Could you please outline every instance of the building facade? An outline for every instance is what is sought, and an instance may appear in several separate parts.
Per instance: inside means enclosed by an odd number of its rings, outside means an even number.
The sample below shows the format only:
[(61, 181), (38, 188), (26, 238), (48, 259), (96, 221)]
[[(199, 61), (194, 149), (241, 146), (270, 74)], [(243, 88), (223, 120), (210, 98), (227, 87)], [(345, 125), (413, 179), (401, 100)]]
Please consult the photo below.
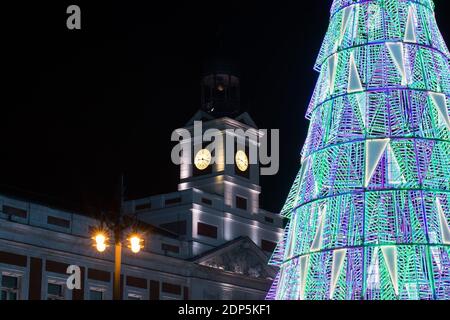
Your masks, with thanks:
[[(264, 299), (277, 270), (266, 263), (282, 235), (283, 219), (280, 215), (268, 212), (260, 208), (259, 164), (247, 164), (243, 166), (225, 164), (228, 149), (225, 143), (213, 152), (218, 161), (204, 165), (187, 160), (196, 158), (194, 141), (184, 141), (192, 145), (192, 154), (184, 154), (180, 169), (180, 181), (177, 192), (123, 202), (123, 212), (134, 217), (147, 226), (144, 249), (136, 255), (124, 247), (123, 252), (121, 282), (121, 295), (123, 299), (135, 300), (182, 299)], [(109, 247), (102, 254), (93, 247), (93, 232), (101, 222), (83, 213), (74, 213), (24, 198), (5, 194), (0, 196), (0, 283), (2, 300), (33, 299), (107, 300), (112, 298), (114, 269), (114, 249)], [(202, 83), (202, 108), (187, 124), (185, 130), (192, 132), (195, 121), (202, 121), (203, 131), (214, 127), (225, 136), (228, 129), (256, 130), (256, 126), (248, 114), (239, 112), (239, 78), (223, 70), (205, 74)], [(69, 290), (66, 284), (68, 276), (67, 269), (71, 264), (81, 268), (81, 289)], [(248, 154), (251, 142), (247, 141), (240, 151)], [(196, 149), (204, 150), (203, 145)]]

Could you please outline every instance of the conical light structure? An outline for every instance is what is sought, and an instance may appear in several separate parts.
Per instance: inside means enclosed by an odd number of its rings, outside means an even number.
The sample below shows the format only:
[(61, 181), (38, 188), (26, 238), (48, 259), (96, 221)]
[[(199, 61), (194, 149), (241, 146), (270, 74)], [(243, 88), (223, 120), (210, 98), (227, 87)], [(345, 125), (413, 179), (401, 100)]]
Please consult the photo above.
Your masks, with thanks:
[(266, 299), (339, 300), (450, 299), (450, 83), (449, 51), (438, 28), (433, 0), (333, 0), (330, 24), (314, 68), (321, 74), (306, 114), (311, 123), (301, 157), (301, 167), (281, 214), (291, 220), (287, 225), (283, 239), (269, 262), (281, 268)]

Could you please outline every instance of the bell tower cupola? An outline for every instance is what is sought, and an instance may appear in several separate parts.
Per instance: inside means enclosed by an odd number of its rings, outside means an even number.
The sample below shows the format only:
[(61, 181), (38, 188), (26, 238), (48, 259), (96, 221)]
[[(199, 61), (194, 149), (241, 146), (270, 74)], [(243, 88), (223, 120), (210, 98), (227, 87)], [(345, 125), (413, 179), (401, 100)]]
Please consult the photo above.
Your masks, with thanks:
[(236, 68), (231, 63), (218, 59), (207, 62), (203, 69), (201, 84), (201, 102), (202, 110), (215, 117), (229, 116), (235, 116), (239, 114), (240, 110), (240, 82), (239, 75)]

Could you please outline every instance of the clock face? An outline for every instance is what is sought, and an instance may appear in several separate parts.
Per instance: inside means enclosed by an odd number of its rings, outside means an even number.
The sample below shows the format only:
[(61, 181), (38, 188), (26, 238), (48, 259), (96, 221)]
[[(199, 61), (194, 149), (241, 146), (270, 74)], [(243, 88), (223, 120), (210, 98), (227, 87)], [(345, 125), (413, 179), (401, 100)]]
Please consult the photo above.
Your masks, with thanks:
[(241, 150), (237, 152), (235, 158), (236, 164), (239, 170), (243, 172), (245, 172), (248, 168), (248, 158), (245, 152)]
[(198, 170), (204, 170), (210, 165), (211, 161), (211, 155), (210, 151), (206, 149), (203, 149), (199, 151), (195, 157), (194, 162), (195, 165)]

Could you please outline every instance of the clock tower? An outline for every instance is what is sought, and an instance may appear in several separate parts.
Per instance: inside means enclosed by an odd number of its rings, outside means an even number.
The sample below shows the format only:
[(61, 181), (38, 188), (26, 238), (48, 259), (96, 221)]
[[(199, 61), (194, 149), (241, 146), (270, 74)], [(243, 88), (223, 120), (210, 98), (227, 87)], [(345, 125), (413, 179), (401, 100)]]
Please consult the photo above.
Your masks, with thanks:
[(185, 257), (190, 259), (208, 254), (213, 250), (222, 250), (226, 245), (233, 246), (234, 241), (252, 241), (265, 257), (271, 254), (280, 240), (283, 230), (283, 216), (259, 208), (261, 188), (259, 184), (260, 169), (258, 160), (259, 142), (262, 135), (248, 113), (241, 111), (240, 98), (240, 82), (239, 75), (232, 65), (224, 63), (210, 63), (202, 75), (201, 84), (201, 107), (193, 117), (186, 123), (185, 127), (177, 130), (181, 153), (174, 152), (182, 157), (179, 165), (180, 179), (177, 192), (136, 200), (129, 204), (132, 208), (136, 208), (140, 220), (169, 231), (179, 236), (185, 247)]
[[(184, 127), (190, 132), (192, 139), (183, 141), (192, 151), (188, 154), (183, 154), (180, 169), (180, 178), (179, 191), (195, 188), (206, 192), (224, 197), (224, 202), (227, 207), (248, 211), (250, 213), (256, 213), (259, 209), (259, 197), (261, 190), (259, 183), (259, 166), (257, 158), (260, 134), (254, 122), (247, 112), (240, 112), (240, 80), (237, 71), (228, 63), (210, 63), (203, 74), (201, 82), (201, 108)], [(219, 133), (220, 139), (216, 136), (209, 141), (205, 141), (204, 133), (212, 129)], [(201, 131), (195, 130), (195, 126), (201, 125)], [(215, 145), (214, 149), (209, 148), (212, 141)]]

